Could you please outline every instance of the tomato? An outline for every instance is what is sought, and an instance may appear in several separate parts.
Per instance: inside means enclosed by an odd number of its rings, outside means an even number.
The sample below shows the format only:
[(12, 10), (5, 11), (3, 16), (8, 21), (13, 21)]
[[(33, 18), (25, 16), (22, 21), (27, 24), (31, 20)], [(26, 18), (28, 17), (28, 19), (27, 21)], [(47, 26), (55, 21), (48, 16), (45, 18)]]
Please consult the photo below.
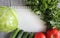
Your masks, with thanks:
[(59, 38), (60, 38), (60, 30), (59, 32)]
[(43, 33), (39, 32), (35, 34), (34, 38), (46, 38), (46, 37)]
[(47, 31), (46, 37), (49, 38), (60, 38), (60, 32), (56, 29), (51, 29)]

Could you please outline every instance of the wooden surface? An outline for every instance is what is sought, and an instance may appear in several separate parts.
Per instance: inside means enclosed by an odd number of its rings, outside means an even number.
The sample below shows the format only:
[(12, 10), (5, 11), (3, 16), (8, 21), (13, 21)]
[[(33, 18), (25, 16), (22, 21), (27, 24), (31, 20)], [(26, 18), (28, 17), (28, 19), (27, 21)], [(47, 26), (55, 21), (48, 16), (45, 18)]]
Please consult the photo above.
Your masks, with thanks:
[(10, 1), (8, 0), (0, 0), (0, 6), (9, 6), (10, 5)]
[(24, 4), (24, 0), (0, 0), (0, 6), (20, 6), (24, 5), (23, 2)]

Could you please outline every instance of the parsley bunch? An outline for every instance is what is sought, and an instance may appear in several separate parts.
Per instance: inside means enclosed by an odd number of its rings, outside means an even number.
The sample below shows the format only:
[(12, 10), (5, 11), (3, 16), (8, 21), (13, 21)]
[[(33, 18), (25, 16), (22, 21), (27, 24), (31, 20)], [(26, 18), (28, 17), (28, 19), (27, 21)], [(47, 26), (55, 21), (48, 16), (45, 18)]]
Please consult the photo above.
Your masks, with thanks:
[(32, 10), (33, 12), (34, 10), (34, 14), (35, 13), (41, 17), (41, 19), (45, 21), (47, 26), (47, 29), (54, 28), (60, 29), (60, 8), (57, 8), (58, 0), (25, 0), (26, 6), (29, 6)]

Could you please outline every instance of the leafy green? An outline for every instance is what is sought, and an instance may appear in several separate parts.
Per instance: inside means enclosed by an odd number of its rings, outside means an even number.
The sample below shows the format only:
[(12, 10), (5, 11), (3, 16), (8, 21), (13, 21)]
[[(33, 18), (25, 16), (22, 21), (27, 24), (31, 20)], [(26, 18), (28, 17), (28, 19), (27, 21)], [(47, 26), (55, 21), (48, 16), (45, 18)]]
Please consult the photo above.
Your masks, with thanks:
[(53, 17), (51, 21), (50, 22), (50, 23), (52, 27), (60, 29), (60, 8), (57, 8), (52, 15), (53, 15)]
[(26, 4), (26, 6), (29, 6), (32, 10), (33, 12), (34, 10), (34, 14), (35, 13), (40, 16), (41, 16), (41, 19), (45, 21), (48, 29), (53, 28), (55, 28), (60, 29), (60, 8), (57, 8), (57, 7), (59, 0), (25, 0)]
[(39, 10), (37, 11), (45, 12), (47, 8), (48, 9), (52, 9), (51, 10), (55, 8), (56, 8), (58, 1), (59, 0), (25, 0), (27, 6), (28, 6), (34, 11)]
[(11, 8), (3, 6), (1, 6), (0, 9), (0, 31), (3, 32), (9, 32), (14, 30), (18, 27), (18, 23), (15, 13), (15, 11)]

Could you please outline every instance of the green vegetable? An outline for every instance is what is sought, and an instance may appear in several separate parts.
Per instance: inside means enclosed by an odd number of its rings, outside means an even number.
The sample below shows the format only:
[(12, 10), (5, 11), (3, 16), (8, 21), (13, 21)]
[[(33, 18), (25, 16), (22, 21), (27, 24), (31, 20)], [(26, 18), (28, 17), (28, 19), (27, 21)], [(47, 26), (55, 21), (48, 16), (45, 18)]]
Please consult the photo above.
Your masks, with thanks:
[(25, 32), (22, 30), (20, 30), (16, 36), (15, 38), (33, 38), (34, 34), (35, 33), (31, 33)]
[(9, 38), (34, 38), (34, 33), (31, 33), (25, 32), (22, 30), (17, 29), (13, 31)]
[(24, 32), (21, 30), (20, 30), (17, 35), (16, 38), (21, 38)]
[(28, 36), (28, 38), (34, 38), (34, 33), (30, 33)]
[(57, 1), (60, 3), (60, 0)]
[[(26, 6), (29, 6), (32, 10), (33, 12), (34, 10), (34, 14), (35, 13), (40, 16), (41, 16), (41, 19), (47, 22), (49, 20), (51, 20), (49, 19), (53, 17), (51, 15), (51, 14), (54, 9), (56, 9), (58, 2), (58, 0), (25, 0)], [(51, 16), (51, 17), (50, 17), (50, 16)]]
[(52, 14), (53, 16), (52, 20), (50, 22), (51, 26), (60, 30), (60, 8), (56, 8), (58, 9), (54, 10)]
[[(56, 8), (53, 10), (46, 10), (44, 16), (45, 14), (44, 19), (47, 23), (47, 29), (54, 28), (56, 28), (60, 30), (60, 8)], [(47, 14), (47, 12), (48, 12), (48, 13)]]
[(37, 11), (45, 12), (47, 8), (48, 9), (53, 10), (55, 8), (56, 8), (58, 1), (59, 0), (25, 0), (26, 5), (28, 6), (34, 11), (39, 10)]
[(28, 32), (24, 32), (21, 38), (27, 38), (29, 33)]
[(35, 11), (33, 12), (41, 17), (41, 19), (45, 21), (47, 26), (47, 30), (51, 28), (55, 28), (60, 29), (60, 8), (57, 7), (57, 6), (59, 2), (59, 0), (25, 0), (26, 6), (28, 6), (33, 10), (31, 11)]
[(15, 38), (19, 31), (19, 29), (17, 29), (13, 31), (9, 38)]
[(18, 23), (15, 12), (12, 8), (7, 7), (3, 6), (1, 6), (0, 9), (0, 31), (3, 32), (10, 32), (14, 30), (18, 27)]

